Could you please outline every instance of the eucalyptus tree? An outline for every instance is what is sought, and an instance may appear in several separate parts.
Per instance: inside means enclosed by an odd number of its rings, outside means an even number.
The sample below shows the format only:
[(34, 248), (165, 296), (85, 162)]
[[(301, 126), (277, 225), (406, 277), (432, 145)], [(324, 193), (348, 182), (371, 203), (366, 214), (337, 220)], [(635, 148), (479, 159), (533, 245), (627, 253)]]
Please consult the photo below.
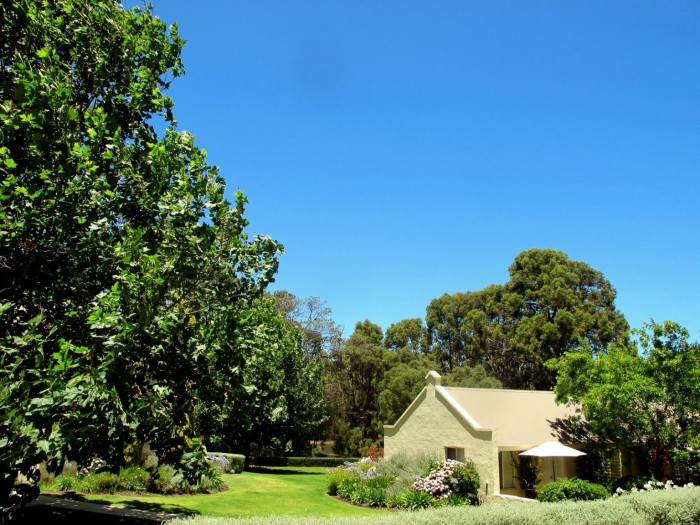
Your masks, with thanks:
[(444, 373), (448, 373), (457, 367), (482, 365), (488, 374), (510, 388), (550, 389), (555, 385), (555, 375), (545, 364), (551, 359), (558, 359), (568, 350), (585, 341), (595, 350), (602, 350), (611, 342), (626, 343), (629, 329), (625, 318), (615, 307), (616, 291), (602, 273), (583, 262), (571, 260), (563, 252), (541, 249), (531, 249), (518, 254), (509, 268), (510, 279), (502, 285), (492, 285), (478, 291), (445, 294), (431, 302), (427, 307), (426, 320), (432, 354)]
[(308, 359), (324, 359), (343, 344), (342, 330), (331, 317), (332, 311), (321, 298), (311, 296), (303, 299), (285, 290), (277, 290), (271, 294), (280, 312), (284, 317), (288, 324), (296, 327), (301, 333), (304, 352)]
[(385, 369), (386, 354), (390, 353), (383, 345), (383, 333), (381, 327), (368, 320), (357, 323), (355, 329), (342, 348), (333, 353), (326, 369), (326, 387), (325, 396), (330, 415), (327, 431), (328, 436), (335, 441), (337, 450), (355, 455), (358, 448), (366, 445), (367, 441), (379, 441), (381, 425), (378, 400)]

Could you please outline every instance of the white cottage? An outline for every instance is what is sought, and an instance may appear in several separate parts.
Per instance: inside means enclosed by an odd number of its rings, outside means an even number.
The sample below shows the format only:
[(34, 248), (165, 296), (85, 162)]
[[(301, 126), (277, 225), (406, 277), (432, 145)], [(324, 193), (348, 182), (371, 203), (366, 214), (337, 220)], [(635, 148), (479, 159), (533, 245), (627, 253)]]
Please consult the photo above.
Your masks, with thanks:
[[(400, 451), (411, 453), (426, 452), (437, 453), (447, 459), (470, 459), (475, 462), (482, 481), (482, 490), (486, 493), (522, 494), (515, 473), (515, 464), (518, 460), (518, 453), (554, 439), (550, 422), (571, 415), (571, 410), (555, 402), (554, 392), (548, 391), (535, 391), (445, 387), (441, 386), (441, 376), (432, 370), (426, 377), (426, 386), (394, 425), (384, 425), (384, 455), (388, 458)], [(575, 458), (546, 458), (540, 461), (541, 476), (544, 483), (560, 477), (576, 476)]]

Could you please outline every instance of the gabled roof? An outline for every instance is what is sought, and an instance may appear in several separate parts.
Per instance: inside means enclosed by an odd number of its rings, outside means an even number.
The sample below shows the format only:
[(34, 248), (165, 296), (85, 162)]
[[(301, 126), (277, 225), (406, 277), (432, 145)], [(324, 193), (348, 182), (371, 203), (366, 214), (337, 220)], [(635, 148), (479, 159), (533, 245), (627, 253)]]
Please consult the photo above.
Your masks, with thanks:
[(565, 406), (556, 404), (554, 392), (548, 391), (538, 391), (468, 388), (442, 387), (444, 391), (476, 421), (481, 428), (495, 429), (499, 448), (504, 449), (522, 450), (553, 439), (553, 433), (550, 423), (559, 418), (564, 418), (573, 412)]
[(565, 406), (556, 404), (554, 392), (542, 391), (494, 389), (445, 387), (441, 386), (441, 377), (436, 371), (430, 371), (426, 377), (427, 385), (394, 425), (385, 425), (385, 431), (394, 432), (406, 421), (425, 397), (430, 388), (434, 388), (435, 396), (452, 408), (453, 414), (476, 431), (494, 432), (499, 450), (524, 450), (553, 439), (554, 435), (550, 423), (559, 418), (564, 418), (572, 414), (573, 410)]

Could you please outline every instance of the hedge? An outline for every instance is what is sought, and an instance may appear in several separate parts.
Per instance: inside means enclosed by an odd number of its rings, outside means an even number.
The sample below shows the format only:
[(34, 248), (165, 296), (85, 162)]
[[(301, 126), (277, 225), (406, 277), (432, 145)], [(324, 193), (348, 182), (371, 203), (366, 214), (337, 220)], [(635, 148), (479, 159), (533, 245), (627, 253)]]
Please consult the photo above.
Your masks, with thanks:
[(414, 525), (629, 525), (677, 525), (700, 524), (700, 487), (636, 493), (604, 500), (554, 503), (491, 503), (476, 507), (446, 507), (410, 513), (406, 511), (359, 517), (313, 517), (275, 516), (238, 519), (201, 517), (182, 518), (169, 521), (169, 525), (401, 525), (408, 522)]
[(280, 466), (299, 467), (325, 467), (332, 468), (342, 465), (346, 462), (356, 462), (359, 458), (335, 457), (260, 457), (251, 459), (251, 465), (262, 467)]

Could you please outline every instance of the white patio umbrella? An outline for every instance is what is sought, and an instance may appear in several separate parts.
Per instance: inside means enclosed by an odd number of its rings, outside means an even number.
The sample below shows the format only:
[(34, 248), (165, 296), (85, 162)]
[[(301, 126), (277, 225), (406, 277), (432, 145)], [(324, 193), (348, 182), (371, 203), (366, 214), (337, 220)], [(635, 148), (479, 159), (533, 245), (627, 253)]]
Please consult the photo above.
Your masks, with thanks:
[[(549, 441), (535, 447), (522, 452), (519, 455), (523, 456), (546, 457), (552, 458), (557, 457), (577, 457), (586, 455), (586, 453), (564, 445), (555, 441)], [(553, 479), (556, 480), (555, 464), (552, 461), (553, 469)]]

